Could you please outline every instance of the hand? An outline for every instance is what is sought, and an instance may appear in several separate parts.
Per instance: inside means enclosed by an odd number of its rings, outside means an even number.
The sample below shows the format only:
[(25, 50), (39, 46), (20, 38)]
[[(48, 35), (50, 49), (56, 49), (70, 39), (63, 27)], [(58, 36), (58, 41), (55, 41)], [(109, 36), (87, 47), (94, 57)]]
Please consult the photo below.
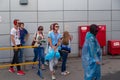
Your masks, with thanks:
[(54, 50), (55, 51), (57, 49), (56, 46), (52, 46), (52, 47)]
[(38, 42), (38, 40), (33, 40), (36, 42)]
[(100, 65), (101, 63), (102, 62), (96, 61), (96, 64)]
[(18, 48), (15, 44), (14, 50), (16, 50), (17, 52)]

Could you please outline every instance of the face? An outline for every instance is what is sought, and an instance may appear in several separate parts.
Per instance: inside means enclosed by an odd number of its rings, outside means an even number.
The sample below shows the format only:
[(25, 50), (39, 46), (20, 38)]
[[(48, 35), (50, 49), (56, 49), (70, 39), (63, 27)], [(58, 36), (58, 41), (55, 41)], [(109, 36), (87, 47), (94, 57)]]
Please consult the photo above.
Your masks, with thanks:
[(20, 24), (22, 25), (19, 27), (24, 28), (24, 24)]
[(41, 32), (43, 31), (43, 30), (42, 28), (37, 31)]
[(55, 25), (55, 30), (58, 31), (59, 29), (59, 25)]

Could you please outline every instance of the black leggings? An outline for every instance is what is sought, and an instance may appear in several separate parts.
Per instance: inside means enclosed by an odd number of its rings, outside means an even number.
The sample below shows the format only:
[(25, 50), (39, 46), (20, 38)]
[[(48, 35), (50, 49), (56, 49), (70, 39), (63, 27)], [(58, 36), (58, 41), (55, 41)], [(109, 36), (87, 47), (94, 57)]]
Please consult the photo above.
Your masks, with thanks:
[[(16, 64), (14, 63), (19, 64), (19, 57), (18, 56), (20, 49), (13, 49), (14, 53), (13, 59), (11, 64)], [(20, 66), (17, 66), (17, 69), (18, 71), (21, 70)], [(19, 47), (21, 45), (16, 45)], [(13, 66), (10, 67), (13, 68)], [(14, 46), (13, 45), (13, 47), (14, 47)]]

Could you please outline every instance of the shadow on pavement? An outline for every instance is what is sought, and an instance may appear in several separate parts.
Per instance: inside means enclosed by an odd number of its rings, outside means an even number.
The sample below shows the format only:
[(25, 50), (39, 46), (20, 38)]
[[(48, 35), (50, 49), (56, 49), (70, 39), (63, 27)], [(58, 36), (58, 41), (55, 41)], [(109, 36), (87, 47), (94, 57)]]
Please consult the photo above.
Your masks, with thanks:
[(120, 80), (120, 72), (115, 72), (117, 73), (110, 73), (104, 76), (102, 76), (102, 80)]

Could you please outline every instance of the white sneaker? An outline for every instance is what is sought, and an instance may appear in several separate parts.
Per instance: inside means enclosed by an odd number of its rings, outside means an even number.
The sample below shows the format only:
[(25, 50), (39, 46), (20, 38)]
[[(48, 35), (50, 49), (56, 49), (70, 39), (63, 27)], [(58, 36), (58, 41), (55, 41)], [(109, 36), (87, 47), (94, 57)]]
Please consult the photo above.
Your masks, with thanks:
[(56, 79), (55, 75), (52, 75), (52, 80), (56, 80)]
[(47, 61), (46, 60), (45, 64), (47, 67), (49, 65)]
[(65, 76), (71, 73), (68, 71), (64, 71), (66, 72), (60, 72), (62, 73), (60, 74)]
[(61, 72), (61, 76), (62, 75), (66, 76), (68, 74), (65, 72)]
[(68, 71), (64, 71), (68, 74), (70, 74), (70, 72)]

